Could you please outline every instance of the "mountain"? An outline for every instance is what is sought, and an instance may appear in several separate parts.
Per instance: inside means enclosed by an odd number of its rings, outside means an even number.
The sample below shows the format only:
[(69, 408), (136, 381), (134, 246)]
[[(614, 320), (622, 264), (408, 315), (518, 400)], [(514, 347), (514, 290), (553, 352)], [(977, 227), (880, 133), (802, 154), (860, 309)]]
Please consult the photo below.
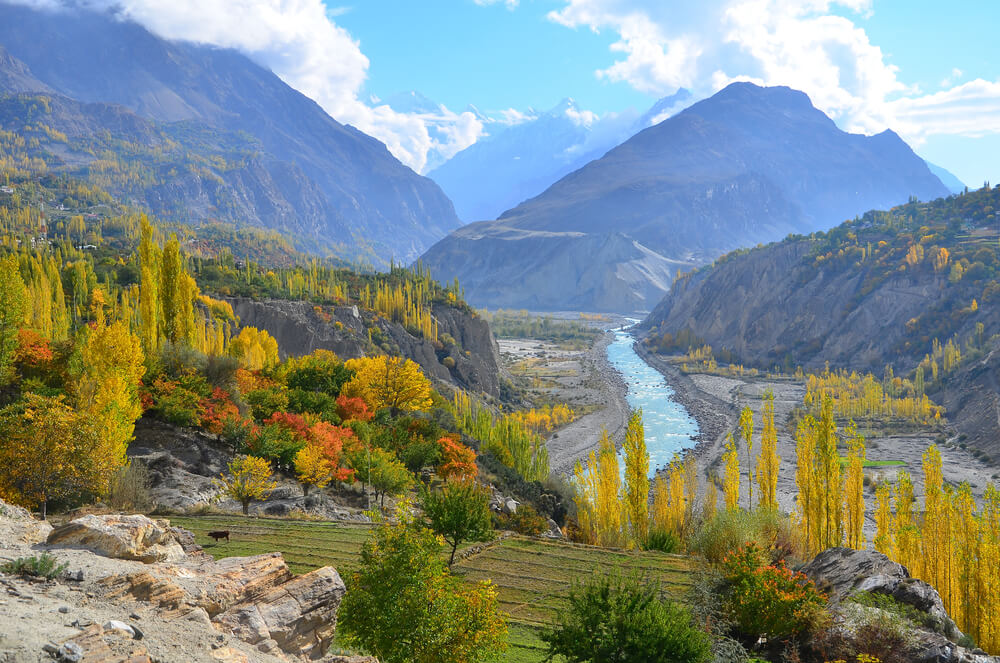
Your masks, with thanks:
[[(635, 255), (598, 260), (581, 250), (580, 236), (606, 238), (619, 233), (665, 270), (671, 265), (704, 263), (734, 248), (778, 239), (788, 234), (820, 230), (874, 208), (884, 208), (911, 198), (932, 199), (949, 192), (897, 135), (889, 130), (871, 137), (844, 133), (802, 93), (785, 87), (762, 88), (748, 83), (736, 83), (639, 134), (493, 221), (459, 229), (432, 247), (422, 259), (439, 279), (460, 278), (470, 301), (478, 305), (514, 305), (561, 310), (572, 300), (584, 308), (628, 312), (652, 308), (660, 296), (651, 297), (628, 278)], [(601, 282), (603, 292), (615, 292), (612, 306), (591, 299), (571, 271), (553, 274), (541, 292), (526, 288), (532, 266), (546, 259), (541, 254), (558, 238), (574, 254), (560, 256), (561, 263), (588, 274), (588, 282)], [(500, 264), (490, 258), (495, 252), (512, 257)], [(665, 290), (647, 281), (658, 296)]]
[(966, 189), (966, 185), (956, 176), (947, 170), (930, 162), (926, 162), (930, 171), (939, 178), (944, 185), (953, 193), (957, 194), (962, 192)]
[(1000, 208), (1000, 188), (994, 187), (924, 203), (912, 202), (887, 211), (871, 212), (824, 233), (791, 237), (768, 246), (734, 252), (699, 270), (680, 277), (644, 323), (650, 346), (668, 352), (708, 344), (718, 356), (729, 357), (733, 362), (768, 369), (778, 365), (789, 371), (798, 366), (820, 372), (825, 364), (882, 375), (885, 365), (892, 365), (900, 377), (923, 366), (928, 393), (952, 413), (965, 413), (954, 420), (960, 430), (993, 454), (1000, 451), (1000, 334), (993, 336), (1000, 327), (1000, 257), (996, 210)]
[[(329, 117), (317, 104), (281, 81), (277, 76), (235, 51), (160, 39), (135, 23), (121, 21), (109, 14), (81, 10), (51, 12), (0, 3), (0, 44), (6, 49), (0, 60), (0, 92), (54, 94), (81, 105), (100, 104), (122, 107), (118, 115), (132, 114), (149, 126), (154, 137), (166, 135), (190, 154), (203, 157), (220, 145), (237, 146), (246, 163), (233, 168), (213, 167), (208, 159), (203, 178), (193, 184), (182, 171), (158, 173), (157, 182), (134, 195), (140, 203), (168, 219), (189, 221), (222, 220), (295, 232), (301, 242), (348, 256), (387, 261), (389, 257), (411, 259), (459, 223), (451, 203), (435, 183), (418, 175), (395, 159), (382, 143)], [(115, 124), (96, 127), (115, 136)], [(210, 180), (240, 184), (226, 187)], [(192, 192), (200, 203), (188, 204)], [(187, 142), (191, 133), (199, 138), (193, 143)]]
[[(503, 212), (540, 193), (559, 179), (605, 153), (639, 131), (662, 119), (691, 95), (683, 89), (674, 95), (661, 99), (646, 113), (638, 117), (633, 111), (599, 117), (579, 109), (574, 100), (567, 98), (547, 112), (537, 113), (529, 109), (527, 120), (505, 128), (488, 125), (489, 134), (428, 173), (429, 177), (439, 184), (454, 202), (459, 218), (467, 222), (495, 219)], [(405, 108), (404, 100), (413, 104), (411, 96), (395, 102)]]

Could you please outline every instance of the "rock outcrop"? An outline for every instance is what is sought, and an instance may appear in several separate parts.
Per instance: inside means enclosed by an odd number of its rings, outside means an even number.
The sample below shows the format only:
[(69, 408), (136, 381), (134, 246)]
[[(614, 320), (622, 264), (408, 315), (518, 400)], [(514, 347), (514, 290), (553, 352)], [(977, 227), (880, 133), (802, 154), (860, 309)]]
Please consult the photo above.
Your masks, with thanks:
[(179, 560), (185, 558), (185, 552), (168, 529), (170, 524), (165, 521), (154, 521), (143, 515), (86, 515), (54, 529), (47, 537), (47, 542), (50, 546), (84, 548), (104, 556), (121, 559), (142, 561), (147, 563)]
[(891, 597), (895, 602), (913, 609), (922, 616), (920, 624), (912, 623), (911, 660), (915, 663), (1000, 663), (1000, 658), (989, 656), (981, 650), (970, 650), (957, 644), (964, 636), (949, 616), (937, 591), (925, 582), (911, 577), (907, 569), (880, 553), (837, 547), (822, 552), (801, 570), (827, 593), (834, 618), (834, 631), (849, 636), (856, 633), (860, 624), (883, 612), (880, 608), (863, 607), (849, 600), (863, 591)]

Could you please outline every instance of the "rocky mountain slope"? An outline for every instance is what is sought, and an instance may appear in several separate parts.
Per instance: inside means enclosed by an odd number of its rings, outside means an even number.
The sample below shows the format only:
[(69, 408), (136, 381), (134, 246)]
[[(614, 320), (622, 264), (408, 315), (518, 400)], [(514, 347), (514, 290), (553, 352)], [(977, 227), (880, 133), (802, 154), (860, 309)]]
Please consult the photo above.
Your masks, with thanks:
[[(62, 102), (59, 110), (69, 114), (57, 129), (74, 128), (94, 141), (108, 133), (120, 158), (131, 154), (128, 143), (136, 142), (148, 153), (139, 159), (152, 173), (129, 195), (166, 219), (188, 221), (221, 220), (293, 231), (305, 241), (349, 256), (379, 260), (415, 258), (431, 243), (459, 224), (452, 205), (437, 185), (398, 162), (380, 142), (331, 118), (314, 102), (283, 83), (277, 76), (234, 51), (162, 40), (135, 24), (118, 20), (109, 14), (83, 10), (47, 11), (0, 3), (0, 92), (57, 94), (84, 104), (112, 104), (125, 107), (145, 123), (116, 110), (110, 118), (98, 107)], [(98, 166), (84, 148), (66, 151), (50, 139), (50, 154), (56, 167)], [(179, 164), (160, 158), (160, 152), (177, 146), (194, 158), (196, 168), (177, 168)], [(138, 137), (129, 131), (139, 124), (147, 135)], [(122, 175), (118, 189), (130, 180)], [(83, 114), (88, 122), (72, 122)]]
[[(708, 343), (718, 355), (729, 353), (734, 361), (761, 367), (822, 369), (825, 364), (881, 374), (890, 363), (898, 376), (910, 373), (923, 363), (928, 393), (945, 404), (954, 425), (983, 449), (1000, 452), (1000, 385), (997, 378), (1000, 338), (990, 339), (1000, 328), (1000, 256), (996, 212), (1000, 204), (1000, 188), (984, 189), (927, 203), (910, 203), (885, 212), (872, 212), (823, 234), (793, 237), (771, 245), (734, 253), (680, 279), (644, 323), (652, 345), (669, 351)], [(965, 359), (950, 368), (939, 347), (951, 341)]]
[[(566, 309), (568, 300), (591, 305), (583, 308), (628, 312), (652, 307), (657, 298), (648, 296), (628, 278), (639, 251), (659, 263), (658, 274), (679, 263), (702, 263), (738, 247), (777, 239), (788, 234), (826, 228), (870, 209), (903, 202), (912, 196), (929, 200), (949, 192), (897, 135), (889, 131), (871, 137), (844, 133), (802, 93), (786, 88), (761, 88), (749, 83), (735, 83), (711, 97), (642, 132), (494, 221), (458, 230), (431, 248), (422, 259), (439, 279), (459, 278), (465, 286), (468, 299), (478, 305), (514, 304), (543, 309)], [(561, 241), (560, 259), (614, 293), (614, 305), (603, 304), (584, 294), (584, 286), (569, 272), (559, 270), (541, 290), (532, 290), (527, 279), (535, 264), (548, 262), (551, 241)], [(637, 243), (635, 253), (595, 258), (573, 241), (585, 235), (597, 243), (617, 233)], [(664, 292), (659, 283), (646, 279), (656, 292)], [(492, 259), (497, 252), (512, 258), (502, 261)]]

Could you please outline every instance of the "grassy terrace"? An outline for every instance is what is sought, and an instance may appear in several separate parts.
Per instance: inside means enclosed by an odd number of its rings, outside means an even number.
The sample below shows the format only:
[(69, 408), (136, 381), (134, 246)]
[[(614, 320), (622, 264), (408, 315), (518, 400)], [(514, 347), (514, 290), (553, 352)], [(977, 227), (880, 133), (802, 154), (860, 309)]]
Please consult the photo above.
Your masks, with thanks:
[[(638, 573), (661, 582), (668, 595), (679, 600), (690, 586), (692, 565), (688, 558), (654, 552), (631, 552), (608, 550), (588, 546), (516, 536), (505, 540), (481, 553), (456, 564), (453, 572), (471, 581), (490, 579), (497, 588), (502, 609), (510, 616), (510, 648), (503, 660), (510, 663), (535, 663), (543, 659), (543, 646), (538, 635), (540, 629), (551, 622), (566, 604), (566, 598), (574, 581), (584, 581), (593, 574), (619, 570)], [(303, 573), (325, 565), (333, 565), (343, 573), (350, 572), (370, 527), (360, 524), (296, 521), (218, 516), (172, 517), (170, 523), (192, 530), (205, 551), (217, 558), (281, 551), (293, 572)], [(206, 533), (213, 530), (229, 530), (233, 540), (216, 544)]]

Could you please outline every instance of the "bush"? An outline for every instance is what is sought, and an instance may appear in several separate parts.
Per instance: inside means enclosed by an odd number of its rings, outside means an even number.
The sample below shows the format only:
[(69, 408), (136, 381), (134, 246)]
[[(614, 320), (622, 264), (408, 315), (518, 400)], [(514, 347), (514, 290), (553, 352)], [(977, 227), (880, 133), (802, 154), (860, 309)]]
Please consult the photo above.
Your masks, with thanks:
[(568, 606), (556, 627), (543, 632), (542, 639), (547, 643), (549, 660), (558, 655), (573, 663), (609, 663), (621, 661), (642, 661), (646, 663), (704, 663), (711, 657), (711, 638), (694, 625), (691, 615), (686, 608), (659, 598), (657, 589), (640, 581), (636, 576), (605, 576), (571, 590)]
[(741, 509), (719, 511), (714, 518), (704, 523), (691, 539), (689, 546), (690, 550), (700, 554), (713, 563), (719, 563), (731, 552), (752, 543), (767, 553), (773, 561), (793, 557), (800, 557), (801, 553), (797, 545), (791, 522), (787, 516), (776, 511), (758, 509), (749, 513)]
[(542, 516), (529, 504), (520, 504), (514, 514), (493, 514), (498, 529), (511, 530), (527, 536), (537, 536), (549, 529), (547, 519)]
[(67, 563), (59, 564), (57, 558), (48, 553), (42, 553), (40, 556), (20, 558), (6, 563), (0, 568), (5, 574), (38, 577), (51, 580), (65, 572), (68, 567)]
[(255, 389), (244, 394), (244, 399), (251, 410), (252, 415), (257, 421), (262, 421), (276, 412), (287, 411), (289, 404), (289, 398), (286, 390), (278, 386), (267, 388)]
[(676, 553), (680, 548), (680, 539), (673, 531), (660, 529), (650, 530), (644, 545), (645, 550), (654, 550), (666, 553)]
[(747, 641), (755, 642), (760, 638), (787, 640), (811, 631), (821, 626), (825, 616), (826, 598), (805, 575), (788, 570), (782, 561), (770, 564), (767, 553), (751, 542), (728, 554), (721, 563), (724, 582), (722, 594), (723, 610)]
[(134, 461), (119, 469), (112, 479), (108, 496), (108, 504), (117, 511), (149, 512), (155, 507), (150, 494), (150, 482), (148, 470), (142, 462)]
[(191, 427), (196, 426), (200, 423), (204, 412), (202, 405), (202, 395), (197, 392), (187, 388), (177, 381), (160, 377), (154, 381), (151, 391), (153, 396), (155, 410), (162, 419), (175, 425)]

